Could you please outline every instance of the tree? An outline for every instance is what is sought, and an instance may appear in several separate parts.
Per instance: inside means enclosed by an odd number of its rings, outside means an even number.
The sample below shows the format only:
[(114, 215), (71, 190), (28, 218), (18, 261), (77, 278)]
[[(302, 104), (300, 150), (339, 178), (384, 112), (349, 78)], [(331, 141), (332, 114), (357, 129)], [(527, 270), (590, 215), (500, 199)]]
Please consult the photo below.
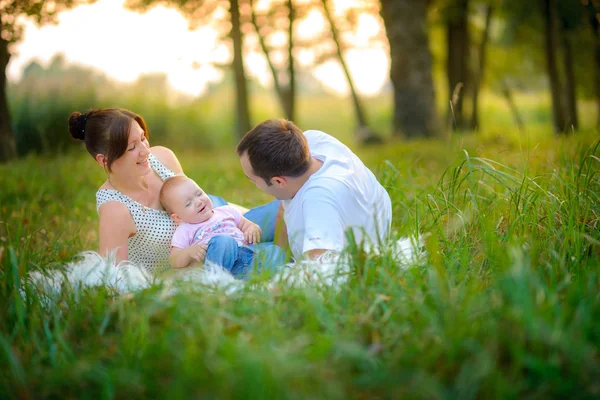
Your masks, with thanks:
[(464, 98), (469, 88), (470, 72), (469, 64), (470, 58), (469, 9), (469, 0), (452, 0), (447, 2), (443, 8), (442, 14), (445, 17), (447, 54), (446, 71), (447, 75), (449, 102), (448, 118), (454, 122), (453, 129), (463, 129), (466, 125), (466, 119), (463, 108)]
[[(254, 5), (254, 1), (250, 0), (251, 14), (251, 18), (252, 24), (256, 32), (261, 49), (264, 54), (272, 76), (276, 93), (278, 97), (283, 112), (288, 120), (294, 120), (295, 112), (296, 76), (295, 68), (294, 45), (294, 24), (297, 12), (292, 0), (284, 0), (283, 4), (279, 3), (271, 3), (269, 11), (265, 14), (261, 15), (257, 15)], [(281, 77), (284, 73), (276, 66), (271, 55), (272, 51), (279, 51), (280, 49), (267, 46), (267, 38), (271, 33), (278, 32), (272, 28), (281, 24), (281, 15), (285, 16), (285, 23), (287, 26), (287, 75), (283, 81)]]
[(543, 44), (538, 46), (542, 51), (551, 95), (552, 113), (552, 124), (556, 133), (563, 133), (568, 132), (570, 127), (578, 128), (576, 93), (575, 59), (582, 47), (571, 39), (576, 33), (580, 39), (585, 31), (580, 28), (584, 23), (584, 9), (582, 5), (586, 0), (569, 1), (555, 0), (537, 0), (533, 13), (531, 6), (519, 0), (503, 0), (503, 8), (506, 13), (507, 25), (507, 30), (512, 37), (520, 36), (520, 42), (529, 45), (531, 54), (540, 52), (535, 44), (539, 38)]
[[(597, 44), (595, 45), (584, 39), (589, 34), (587, 21), (588, 22), (592, 13), (595, 21), (598, 22), (598, 10), (600, 10), (600, 1), (596, 0), (583, 0), (581, 1), (572, 1), (566, 2), (562, 1), (557, 4), (558, 17), (559, 21), (559, 34), (562, 53), (564, 77), (565, 118), (568, 127), (572, 127), (577, 131), (579, 124), (577, 105), (577, 86), (575, 68), (576, 62), (575, 57), (578, 52), (590, 54), (590, 46), (595, 53)], [(599, 67), (597, 63), (590, 63), (594, 66), (593, 70), (598, 80)], [(578, 46), (579, 41), (584, 47)]]
[(6, 90), (7, 84), (6, 69), (11, 57), (11, 46), (20, 41), (24, 26), (20, 22), (22, 17), (32, 17), (38, 25), (56, 22), (56, 15), (62, 11), (82, 4), (91, 3), (96, 0), (56, 0), (52, 1), (38, 0), (5, 0), (0, 2), (0, 68), (2, 72), (0, 76), (0, 162), (5, 162), (17, 156), (14, 135), (11, 128), (10, 111), (8, 107)]
[[(164, 4), (174, 6), (188, 19), (191, 28), (201, 24), (207, 24), (211, 23), (219, 29), (225, 27), (226, 31), (222, 33), (231, 40), (233, 49), (233, 57), (231, 65), (234, 72), (236, 89), (236, 135), (239, 139), (249, 130), (251, 125), (250, 120), (247, 81), (243, 59), (243, 47), (244, 39), (242, 27), (242, 16), (240, 12), (241, 6), (247, 3), (240, 4), (240, 0), (126, 0), (125, 5), (129, 8), (140, 11), (144, 11), (155, 5)], [(219, 12), (224, 10), (230, 21), (223, 21), (219, 16)]]
[(546, 66), (549, 79), (552, 102), (552, 111), (554, 127), (557, 132), (562, 132), (565, 128), (566, 122), (564, 114), (564, 109), (562, 103), (560, 79), (556, 57), (556, 51), (558, 47), (558, 32), (557, 19), (556, 0), (540, 0), (541, 9), (544, 22), (544, 44), (546, 59)]
[(379, 143), (383, 140), (371, 130), (368, 125), (366, 115), (346, 62), (343, 53), (344, 48), (342, 43), (342, 39), (327, 0), (321, 0), (322, 5), (325, 16), (330, 28), (331, 37), (335, 45), (335, 53), (343, 71), (350, 90), (357, 121), (357, 125), (356, 130), (358, 138), (361, 143)]
[(476, 54), (478, 62), (476, 67), (473, 72), (472, 101), (471, 119), (470, 128), (476, 130), (480, 128), (479, 113), (479, 94), (484, 74), (486, 63), (487, 46), (489, 42), (491, 21), (492, 21), (492, 16), (494, 9), (493, 5), (489, 4), (485, 6), (485, 17), (484, 28), (481, 37), (477, 53)]
[(437, 136), (439, 129), (439, 124), (435, 106), (435, 95), (432, 76), (432, 59), (429, 48), (429, 42), (426, 18), (429, 1), (399, 0), (381, 0), (381, 12), (388, 38), (391, 58), (390, 75), (394, 88), (394, 107), (393, 128), (396, 135), (404, 134), (408, 137), (429, 136)]
[(597, 117), (596, 126), (600, 128), (600, 21), (598, 15), (600, 12), (600, 0), (593, 0), (588, 2), (586, 8), (588, 21), (593, 34), (594, 40), (593, 50), (594, 56), (594, 82), (596, 101)]
[(233, 60), (232, 64), (235, 72), (236, 92), (237, 128), (236, 132), (239, 139), (243, 137), (246, 132), (250, 130), (250, 123), (249, 108), (247, 86), (247, 82), (243, 60), (243, 39), (241, 27), (240, 9), (238, 0), (230, 0), (231, 29), (231, 37), (233, 44)]

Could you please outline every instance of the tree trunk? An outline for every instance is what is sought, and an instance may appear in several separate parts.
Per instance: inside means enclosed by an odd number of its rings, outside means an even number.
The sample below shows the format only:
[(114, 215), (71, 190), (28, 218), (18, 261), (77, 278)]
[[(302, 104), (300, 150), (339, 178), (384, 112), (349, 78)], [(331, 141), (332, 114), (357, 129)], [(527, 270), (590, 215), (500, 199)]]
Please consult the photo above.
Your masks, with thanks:
[(295, 18), (295, 12), (293, 4), (293, 0), (287, 0), (288, 16), (289, 21), (288, 30), (288, 76), (289, 80), (286, 95), (284, 108), (288, 119), (293, 121), (295, 117), (296, 84), (295, 67), (295, 59), (293, 54), (294, 46), (293, 47), (294, 39), (293, 31)]
[(231, 35), (233, 43), (233, 66), (235, 75), (236, 93), (237, 127), (236, 133), (238, 138), (241, 138), (246, 132), (250, 130), (250, 122), (248, 100), (247, 82), (244, 68), (242, 51), (243, 41), (241, 30), (240, 14), (239, 9), (239, 4), (238, 0), (230, 0), (230, 9), (232, 27), (231, 30)]
[(454, 129), (461, 129), (465, 127), (465, 118), (463, 114), (463, 101), (465, 93), (468, 87), (469, 69), (469, 58), (470, 42), (468, 28), (468, 0), (454, 0), (453, 4), (447, 8), (447, 22), (446, 26), (447, 34), (447, 77), (449, 88), (449, 103), (448, 118)]
[(338, 31), (328, 6), (328, 0), (322, 0), (323, 7), (325, 14), (330, 26), (332, 37), (336, 47), (336, 54), (342, 68), (350, 90), (357, 123), (356, 130), (360, 142), (365, 143), (370, 143), (378, 141), (375, 134), (369, 129), (365, 114), (359, 97), (347, 65), (345, 61)]
[(472, 101), (472, 110), (470, 126), (474, 131), (480, 129), (478, 100), (481, 85), (485, 69), (487, 46), (489, 39), (489, 35), (491, 22), (491, 18), (493, 13), (493, 8), (490, 4), (486, 9), (485, 24), (478, 52), (478, 67), (473, 76)]
[(280, 78), (279, 73), (272, 60), (269, 49), (266, 43), (265, 38), (261, 33), (254, 9), (254, 1), (250, 0), (251, 16), (251, 20), (257, 34), (258, 40), (270, 70), (273, 80), (276, 93), (281, 107), (286, 119), (294, 121), (295, 105), (295, 71), (293, 51), (293, 23), (295, 18), (292, 0), (287, 0), (286, 5), (288, 12), (289, 23), (288, 30), (288, 82), (287, 86), (282, 84)]
[(6, 69), (10, 58), (10, 53), (8, 49), (8, 42), (0, 37), (0, 70), (2, 71), (0, 75), (0, 162), (6, 162), (16, 157), (16, 148), (15, 139), (11, 128), (10, 119), (10, 115), (8, 106)]
[(561, 39), (563, 51), (563, 63), (565, 74), (564, 96), (566, 103), (565, 127), (577, 130), (578, 128), (577, 104), (576, 87), (576, 82), (573, 63), (572, 47), (568, 31), (563, 27), (561, 30)]
[(595, 72), (595, 78), (594, 86), (595, 84), (596, 103), (597, 115), (596, 126), (600, 129), (600, 23), (597, 18), (594, 11), (590, 16), (590, 23), (593, 30), (594, 38), (594, 50)]
[(547, 71), (550, 85), (552, 104), (552, 111), (554, 128), (556, 132), (563, 132), (566, 126), (561, 99), (561, 88), (556, 59), (557, 39), (556, 7), (555, 0), (541, 0), (542, 9), (545, 25), (545, 51)]
[(428, 30), (426, 25), (427, 3), (422, 1), (406, 0), (381, 0), (381, 12), (389, 42), (391, 63), (390, 70), (390, 77), (394, 87), (394, 111), (393, 124), (394, 134), (409, 137), (433, 136), (439, 133), (439, 123), (436, 111), (435, 96), (432, 75), (432, 59), (429, 48)]
[(520, 131), (522, 131), (524, 127), (524, 123), (522, 118), (515, 104), (513, 99), (511, 90), (509, 86), (506, 81), (502, 81), (502, 92), (506, 100), (514, 120), (516, 124)]

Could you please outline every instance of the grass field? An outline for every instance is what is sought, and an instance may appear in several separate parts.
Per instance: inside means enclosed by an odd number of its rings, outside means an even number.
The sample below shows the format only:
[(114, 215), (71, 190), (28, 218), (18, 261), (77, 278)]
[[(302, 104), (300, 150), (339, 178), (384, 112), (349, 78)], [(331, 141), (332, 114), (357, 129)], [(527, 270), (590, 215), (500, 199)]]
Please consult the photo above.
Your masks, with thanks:
[[(353, 258), (353, 273), (344, 287), (269, 290), (260, 282), (230, 296), (219, 290), (184, 290), (171, 297), (160, 296), (161, 284), (123, 298), (105, 288), (65, 290), (50, 307), (32, 287), (21, 283), (29, 271), (57, 267), (80, 251), (97, 248), (95, 193), (105, 174), (84, 151), (52, 157), (29, 157), (0, 168), (0, 398), (29, 398), (342, 398), (600, 398), (600, 236), (598, 224), (600, 212), (600, 160), (596, 131), (557, 138), (543, 128), (522, 132), (504, 129), (501, 121), (480, 135), (454, 135), (442, 141), (389, 141), (385, 146), (355, 149), (388, 188), (393, 204), (395, 237), (428, 232), (426, 265), (402, 271), (385, 257), (359, 255)], [(185, 171), (208, 191), (249, 207), (263, 203), (267, 198), (244, 177), (234, 152), (194, 150), (175, 147)], [(333, 120), (324, 124), (348, 132)], [(380, 127), (389, 119), (375, 116)]]

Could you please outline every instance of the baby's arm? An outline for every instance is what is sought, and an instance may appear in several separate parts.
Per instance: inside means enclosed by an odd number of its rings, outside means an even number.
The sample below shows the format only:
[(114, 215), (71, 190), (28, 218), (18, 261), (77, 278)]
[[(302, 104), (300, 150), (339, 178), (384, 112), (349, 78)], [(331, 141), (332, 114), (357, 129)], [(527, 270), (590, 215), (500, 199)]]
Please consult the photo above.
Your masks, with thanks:
[(173, 236), (171, 244), (171, 249), (169, 257), (169, 262), (173, 268), (184, 268), (195, 262), (203, 262), (206, 255), (207, 246), (199, 244), (192, 244), (192, 230), (188, 229), (190, 226), (186, 224), (180, 224), (176, 230)]
[(245, 241), (251, 244), (256, 244), (260, 242), (261, 234), (262, 232), (260, 227), (246, 218), (242, 216), (238, 225), (240, 229), (244, 234)]
[(205, 260), (207, 245), (198, 244), (183, 248), (171, 247), (169, 262), (173, 268), (183, 268), (188, 266), (194, 263), (201, 263)]

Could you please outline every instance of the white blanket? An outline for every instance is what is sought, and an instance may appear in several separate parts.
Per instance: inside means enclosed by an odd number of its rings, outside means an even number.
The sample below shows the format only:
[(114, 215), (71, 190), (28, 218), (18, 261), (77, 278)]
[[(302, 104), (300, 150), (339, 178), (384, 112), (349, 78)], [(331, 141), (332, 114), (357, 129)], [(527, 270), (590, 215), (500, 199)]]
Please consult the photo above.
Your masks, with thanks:
[[(83, 287), (105, 286), (119, 294), (130, 293), (147, 288), (159, 282), (163, 283), (167, 295), (185, 287), (199, 290), (214, 288), (230, 293), (236, 292), (247, 283), (234, 278), (228, 271), (217, 265), (210, 263), (201, 268), (188, 268), (173, 270), (159, 276), (152, 276), (145, 269), (127, 261), (116, 264), (114, 256), (104, 257), (93, 251), (87, 251), (79, 254), (75, 261), (68, 263), (62, 270), (36, 271), (29, 273), (28, 280), (47, 294), (61, 292), (64, 288), (79, 289)], [(347, 281), (352, 271), (351, 256), (334, 252), (327, 252), (316, 260), (304, 260), (283, 266), (266, 284), (272, 287), (293, 286), (308, 286), (319, 287), (326, 286), (339, 287)], [(377, 247), (365, 249), (366, 253), (379, 254), (386, 252), (395, 262), (399, 270), (424, 264), (425, 254), (423, 247), (423, 236), (418, 239), (410, 238), (401, 238), (384, 250)]]

